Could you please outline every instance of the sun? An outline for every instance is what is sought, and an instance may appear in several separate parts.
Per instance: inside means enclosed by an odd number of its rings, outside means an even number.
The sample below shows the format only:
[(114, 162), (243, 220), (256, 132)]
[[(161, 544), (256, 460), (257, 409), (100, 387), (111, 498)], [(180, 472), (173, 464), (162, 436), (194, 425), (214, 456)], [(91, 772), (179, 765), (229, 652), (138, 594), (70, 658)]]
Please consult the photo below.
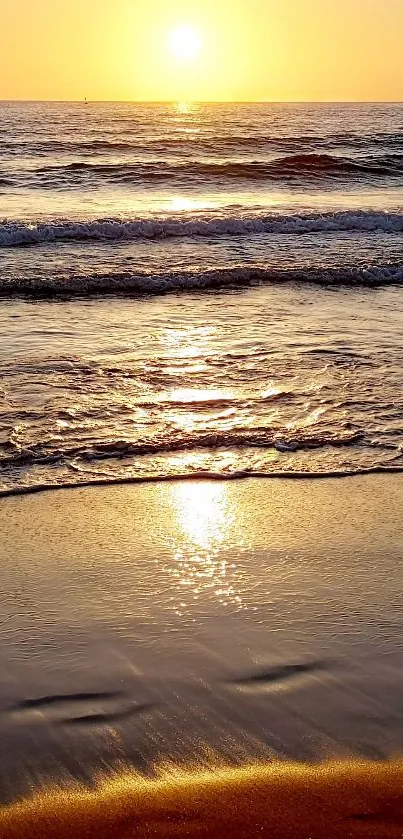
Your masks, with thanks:
[(196, 59), (201, 49), (201, 38), (199, 33), (193, 26), (184, 24), (176, 27), (171, 33), (169, 40), (170, 49), (175, 58), (180, 61), (186, 62), (190, 62)]

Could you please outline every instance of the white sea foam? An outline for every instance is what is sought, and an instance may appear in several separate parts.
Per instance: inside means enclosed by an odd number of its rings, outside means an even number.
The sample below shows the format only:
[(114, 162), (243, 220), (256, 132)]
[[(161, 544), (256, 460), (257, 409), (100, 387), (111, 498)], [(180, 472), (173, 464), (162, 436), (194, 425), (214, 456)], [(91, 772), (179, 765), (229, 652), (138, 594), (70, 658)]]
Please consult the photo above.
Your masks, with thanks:
[(52, 274), (45, 276), (15, 277), (0, 281), (0, 297), (28, 297), (38, 299), (50, 299), (58, 297), (79, 298), (107, 295), (124, 295), (130, 297), (231, 288), (280, 283), (307, 283), (318, 286), (374, 287), (403, 283), (403, 262), (398, 264), (354, 265), (340, 268), (316, 267), (294, 268), (282, 268), (241, 265), (230, 267), (167, 273), (129, 272), (80, 275), (59, 275)]
[(110, 241), (144, 239), (161, 239), (171, 237), (199, 237), (245, 235), (260, 233), (280, 235), (344, 231), (398, 233), (403, 231), (403, 214), (396, 212), (343, 211), (334, 213), (281, 215), (283, 214), (201, 217), (165, 217), (129, 219), (110, 218), (90, 221), (68, 220), (56, 221), (34, 224), (4, 220), (0, 225), (0, 247), (12, 247), (62, 241)]

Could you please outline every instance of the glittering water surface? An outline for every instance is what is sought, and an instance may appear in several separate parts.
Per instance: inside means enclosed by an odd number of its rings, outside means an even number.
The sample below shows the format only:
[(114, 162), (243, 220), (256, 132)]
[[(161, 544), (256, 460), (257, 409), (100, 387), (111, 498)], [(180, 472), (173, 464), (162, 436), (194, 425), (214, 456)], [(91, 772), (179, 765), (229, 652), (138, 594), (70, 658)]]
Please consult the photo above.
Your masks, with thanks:
[(229, 476), (241, 471), (306, 473), (351, 472), (382, 466), (400, 467), (403, 441), (401, 383), (403, 352), (403, 300), (399, 287), (375, 291), (316, 289), (292, 286), (137, 300), (106, 300), (47, 303), (3, 302), (1, 319), (8, 337), (1, 349), (2, 391), (0, 454), (2, 462), (1, 481), (4, 490), (15, 487), (210, 472)]
[(400, 475), (352, 477), (345, 481), (173, 481), (174, 477), (322, 476), (401, 470), (403, 437), (403, 105), (250, 105), (202, 106), (0, 103), (0, 495), (44, 488), (169, 478), (169, 485), (65, 491), (1, 501), (0, 706), (0, 799), (11, 799), (45, 780), (84, 779), (128, 763), (149, 774), (164, 761), (211, 763), (211, 754), (230, 763), (277, 756), (309, 759), (344, 753), (384, 758), (402, 745), (401, 703), (402, 547)]
[(402, 435), (401, 372), (402, 357), (403, 111), (402, 105), (237, 105), (21, 104), (0, 104), (0, 334), (0, 487), (5, 491), (26, 487), (116, 479), (206, 473), (229, 475), (248, 472), (329, 473), (400, 467)]

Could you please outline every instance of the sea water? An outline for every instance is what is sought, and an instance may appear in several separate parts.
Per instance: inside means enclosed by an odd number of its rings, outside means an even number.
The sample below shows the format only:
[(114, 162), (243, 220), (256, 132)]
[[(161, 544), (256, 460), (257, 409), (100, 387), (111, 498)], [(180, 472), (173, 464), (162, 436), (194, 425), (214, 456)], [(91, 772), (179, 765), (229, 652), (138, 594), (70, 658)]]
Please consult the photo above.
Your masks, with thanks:
[(0, 107), (0, 487), (7, 492), (17, 488), (194, 474), (349, 473), (402, 466), (403, 260), (403, 105), (372, 105), (178, 105), (2, 103)]
[[(68, 486), (78, 489), (1, 501), (0, 580), (0, 800), (10, 800), (41, 785), (75, 779), (92, 781), (98, 774), (132, 767), (151, 776), (166, 764), (204, 766), (281, 758), (312, 760), (350, 755), (384, 758), (401, 749), (403, 733), (401, 710), (402, 532), (398, 477), (365, 475), (403, 469), (403, 105), (177, 105), (1, 103), (0, 114), (0, 491), (3, 496)], [(346, 480), (303, 482), (299, 479), (334, 475)], [(143, 481), (145, 486), (116, 487), (116, 483)]]

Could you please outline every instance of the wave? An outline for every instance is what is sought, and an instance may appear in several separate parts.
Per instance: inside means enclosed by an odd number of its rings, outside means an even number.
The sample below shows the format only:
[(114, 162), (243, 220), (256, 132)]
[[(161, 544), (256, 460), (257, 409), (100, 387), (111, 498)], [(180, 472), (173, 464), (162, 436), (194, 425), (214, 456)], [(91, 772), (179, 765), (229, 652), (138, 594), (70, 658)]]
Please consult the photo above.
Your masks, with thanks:
[(339, 268), (314, 267), (296, 268), (280, 268), (240, 265), (234, 267), (155, 274), (144, 272), (131, 273), (127, 272), (85, 275), (59, 276), (55, 275), (43, 276), (0, 278), (0, 298), (23, 297), (34, 299), (81, 298), (112, 295), (133, 297), (185, 292), (197, 292), (205, 290), (232, 289), (266, 284), (283, 283), (302, 283), (320, 286), (336, 286), (377, 288), (386, 285), (403, 285), (403, 262), (396, 264), (389, 263), (382, 265), (350, 266)]
[(368, 152), (371, 148), (394, 149), (403, 148), (403, 132), (383, 132), (362, 136), (350, 133), (343, 133), (324, 135), (307, 134), (282, 136), (258, 133), (246, 135), (242, 133), (229, 136), (219, 133), (210, 133), (203, 135), (169, 137), (161, 135), (152, 138), (139, 135), (129, 136), (125, 139), (103, 138), (67, 139), (48, 139), (44, 142), (34, 140), (9, 140), (2, 143), (0, 154), (20, 155), (26, 153), (46, 156), (50, 153), (84, 154), (124, 152), (130, 153), (148, 150), (159, 153), (188, 151), (229, 152), (241, 149), (251, 151), (255, 150), (302, 151), (320, 149), (348, 148), (357, 151)]
[(150, 455), (170, 454), (185, 450), (207, 449), (214, 450), (225, 448), (270, 448), (282, 452), (307, 451), (326, 447), (337, 448), (347, 447), (361, 442), (363, 438), (362, 432), (341, 431), (324, 435), (308, 434), (303, 436), (275, 433), (268, 429), (259, 429), (249, 428), (245, 430), (204, 432), (183, 434), (162, 439), (135, 442), (126, 440), (100, 441), (89, 447), (77, 446), (50, 450), (41, 444), (21, 447), (8, 443), (10, 451), (0, 457), (0, 464), (3, 469), (19, 466), (32, 466), (40, 464), (55, 464), (74, 459), (87, 463), (111, 459), (118, 459), (122, 460)]
[(397, 233), (403, 232), (403, 214), (397, 212), (341, 211), (319, 214), (293, 214), (287, 215), (275, 214), (237, 217), (232, 215), (212, 217), (161, 217), (138, 219), (105, 218), (91, 221), (66, 220), (45, 222), (34, 224), (6, 220), (0, 223), (0, 247), (13, 247), (63, 241), (93, 241), (149, 239), (162, 239), (172, 237), (201, 237), (260, 234), (293, 234), (349, 232), (374, 232)]
[(110, 182), (121, 184), (148, 183), (189, 180), (197, 182), (254, 181), (309, 179), (344, 178), (348, 176), (359, 178), (397, 177), (403, 175), (403, 154), (369, 155), (355, 158), (325, 153), (310, 153), (306, 152), (278, 157), (268, 161), (256, 160), (229, 160), (225, 161), (189, 160), (174, 163), (167, 160), (141, 161), (132, 163), (120, 162), (107, 163), (101, 162), (76, 161), (60, 165), (46, 165), (24, 173), (24, 177), (36, 180), (43, 186), (81, 185), (89, 181)]

